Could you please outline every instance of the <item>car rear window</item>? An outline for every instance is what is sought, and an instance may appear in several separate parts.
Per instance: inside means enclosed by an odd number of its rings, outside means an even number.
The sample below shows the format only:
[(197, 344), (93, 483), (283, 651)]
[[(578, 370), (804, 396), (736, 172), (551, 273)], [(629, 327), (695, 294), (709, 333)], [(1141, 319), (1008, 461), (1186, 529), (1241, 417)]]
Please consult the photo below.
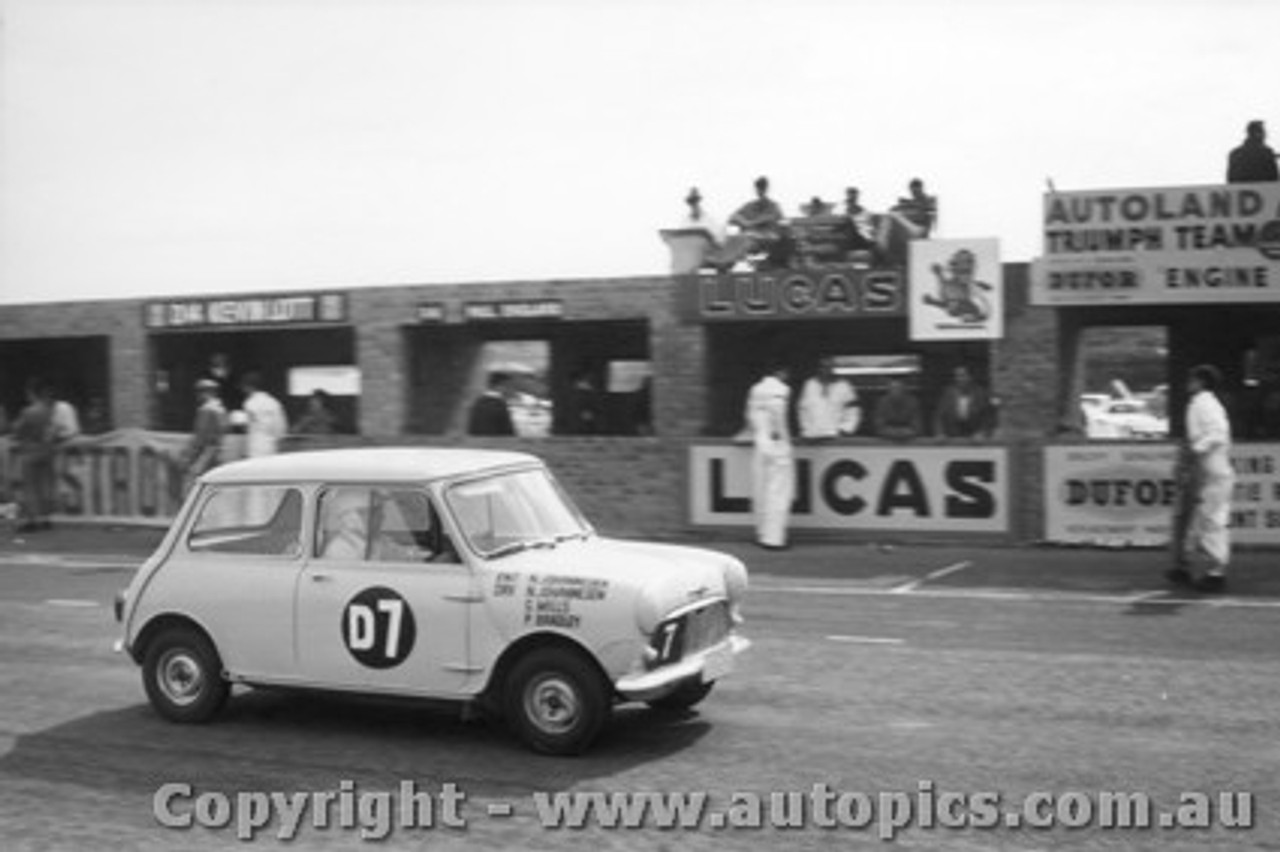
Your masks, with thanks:
[(187, 545), (190, 550), (200, 552), (293, 556), (299, 554), (303, 499), (298, 489), (282, 486), (238, 485), (214, 488), (203, 504), (187, 538)]

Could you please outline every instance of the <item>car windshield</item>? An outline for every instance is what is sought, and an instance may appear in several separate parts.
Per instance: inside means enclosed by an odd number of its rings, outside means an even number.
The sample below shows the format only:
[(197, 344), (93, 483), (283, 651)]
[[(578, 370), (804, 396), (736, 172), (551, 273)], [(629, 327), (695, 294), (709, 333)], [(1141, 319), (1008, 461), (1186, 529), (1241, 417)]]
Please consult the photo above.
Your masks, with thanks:
[(486, 557), (502, 556), (532, 547), (553, 547), (563, 541), (590, 536), (591, 532), (589, 525), (550, 475), (545, 470), (531, 469), (460, 483), (446, 490), (446, 501), (464, 536), (474, 550)]

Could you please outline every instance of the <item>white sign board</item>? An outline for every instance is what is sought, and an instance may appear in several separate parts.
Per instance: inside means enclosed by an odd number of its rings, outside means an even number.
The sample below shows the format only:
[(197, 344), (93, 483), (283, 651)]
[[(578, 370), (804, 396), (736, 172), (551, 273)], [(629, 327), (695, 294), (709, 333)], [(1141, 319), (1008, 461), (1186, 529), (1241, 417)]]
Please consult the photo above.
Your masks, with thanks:
[[(790, 526), (794, 529), (836, 529), (968, 533), (1009, 533), (1009, 455), (1004, 447), (962, 446), (848, 445), (801, 446), (796, 448), (796, 492)], [(743, 445), (693, 446), (689, 455), (691, 523), (702, 526), (748, 526), (752, 524), (751, 447)]]
[[(1157, 546), (1168, 544), (1177, 492), (1173, 473), (1177, 450), (1173, 444), (1047, 446), (1045, 453), (1044, 496), (1047, 540), (1060, 543)], [(1232, 541), (1244, 544), (1280, 544), (1280, 444), (1243, 444), (1234, 446), (1231, 460), (1238, 476), (1232, 503)]]
[(1048, 193), (1044, 198), (1042, 220), (1045, 253), (1033, 266), (1031, 302), (1041, 305), (1239, 303), (1280, 301), (1280, 183), (1215, 185)]
[(1003, 335), (1003, 287), (998, 240), (993, 239), (940, 239), (914, 240), (910, 242), (909, 309), (911, 339), (919, 341), (1000, 339)]

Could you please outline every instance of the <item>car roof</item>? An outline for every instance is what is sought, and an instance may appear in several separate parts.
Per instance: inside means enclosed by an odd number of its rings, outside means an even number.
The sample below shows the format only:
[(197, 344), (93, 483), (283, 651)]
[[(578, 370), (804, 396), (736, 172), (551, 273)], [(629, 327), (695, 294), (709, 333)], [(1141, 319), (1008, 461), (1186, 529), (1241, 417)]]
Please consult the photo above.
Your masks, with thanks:
[(478, 473), (510, 467), (541, 463), (537, 457), (527, 453), (480, 449), (443, 448), (377, 447), (320, 450), (285, 453), (230, 462), (208, 472), (200, 479), (209, 484), (224, 484), (242, 482), (295, 482), (316, 481), (333, 482), (424, 481), (446, 479), (465, 474)]

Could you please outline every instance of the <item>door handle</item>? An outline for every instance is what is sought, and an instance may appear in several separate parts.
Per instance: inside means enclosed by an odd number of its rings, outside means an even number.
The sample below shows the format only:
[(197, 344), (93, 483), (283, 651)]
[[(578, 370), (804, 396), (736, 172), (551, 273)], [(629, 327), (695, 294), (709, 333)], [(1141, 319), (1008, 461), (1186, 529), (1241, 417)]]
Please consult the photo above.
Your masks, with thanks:
[(332, 579), (330, 575), (321, 573), (312, 573), (310, 576), (311, 581), (316, 583), (323, 582), (328, 582)]

